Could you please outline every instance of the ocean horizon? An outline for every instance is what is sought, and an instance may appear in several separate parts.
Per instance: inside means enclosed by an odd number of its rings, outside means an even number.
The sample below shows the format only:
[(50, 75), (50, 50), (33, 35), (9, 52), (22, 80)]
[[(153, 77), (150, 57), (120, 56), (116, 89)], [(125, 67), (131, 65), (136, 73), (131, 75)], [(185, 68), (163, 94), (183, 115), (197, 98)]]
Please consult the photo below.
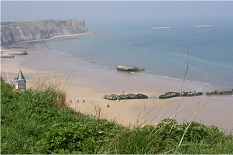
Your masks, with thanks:
[[(153, 22), (113, 23), (92, 23), (87, 26), (91, 32), (96, 32), (96, 34), (84, 36), (75, 39), (55, 40), (47, 42), (47, 47), (55, 52), (71, 56), (79, 61), (85, 62), (99, 69), (116, 70), (116, 65), (127, 65), (141, 67), (145, 68), (145, 71), (137, 73), (146, 76), (158, 76), (173, 80), (180, 80), (184, 78), (187, 65), (187, 59), (188, 57), (188, 72), (185, 80), (195, 83), (200, 83), (220, 90), (233, 89), (233, 25), (227, 22), (213, 21), (206, 23), (198, 23), (193, 21), (183, 24), (179, 22)], [(193, 25), (210, 25), (210, 24), (214, 26), (211, 28), (194, 28)], [(163, 26), (167, 26), (171, 27), (170, 29), (152, 30), (153, 27), (160, 27)], [(187, 46), (189, 46), (187, 57)]]

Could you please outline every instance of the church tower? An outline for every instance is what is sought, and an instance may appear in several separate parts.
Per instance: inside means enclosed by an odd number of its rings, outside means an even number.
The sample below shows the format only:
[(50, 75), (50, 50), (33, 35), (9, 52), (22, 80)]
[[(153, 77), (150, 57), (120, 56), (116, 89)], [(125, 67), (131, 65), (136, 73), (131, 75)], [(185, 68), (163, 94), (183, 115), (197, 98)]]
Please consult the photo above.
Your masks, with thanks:
[(26, 81), (21, 70), (20, 70), (16, 79), (16, 85), (15, 86), (16, 90), (24, 90), (22, 91), (26, 90)]

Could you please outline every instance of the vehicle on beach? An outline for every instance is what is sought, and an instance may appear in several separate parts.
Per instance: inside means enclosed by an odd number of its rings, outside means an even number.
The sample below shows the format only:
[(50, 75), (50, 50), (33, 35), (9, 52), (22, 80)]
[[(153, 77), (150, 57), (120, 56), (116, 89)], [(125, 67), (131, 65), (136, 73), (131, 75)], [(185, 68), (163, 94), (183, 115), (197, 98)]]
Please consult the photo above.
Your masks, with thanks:
[(143, 71), (146, 69), (143, 68), (131, 66), (123, 65), (117, 65), (117, 70), (124, 71)]

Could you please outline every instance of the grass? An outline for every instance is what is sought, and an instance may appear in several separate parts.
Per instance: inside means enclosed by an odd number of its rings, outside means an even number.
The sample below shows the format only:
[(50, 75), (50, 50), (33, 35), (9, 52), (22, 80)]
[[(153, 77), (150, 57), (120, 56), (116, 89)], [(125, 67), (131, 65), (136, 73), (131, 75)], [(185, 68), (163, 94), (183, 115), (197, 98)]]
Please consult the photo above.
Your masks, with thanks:
[[(17, 154), (40, 153), (95, 153), (102, 144), (104, 142), (113, 137), (118, 129), (121, 129), (121, 126), (110, 123), (105, 120), (99, 120), (99, 122), (87, 116), (75, 112), (71, 109), (65, 107), (63, 102), (64, 93), (51, 88), (44, 90), (30, 90), (20, 93), (12, 91), (12, 88), (8, 85), (2, 84), (1, 88), (1, 153), (8, 154)], [(98, 132), (96, 129), (97, 122), (99, 125)]]
[(148, 126), (141, 128), (137, 128), (124, 133), (121, 137), (116, 138), (112, 144), (105, 146), (101, 153), (116, 154), (205, 154), (228, 153), (233, 153), (233, 140), (232, 136), (228, 136), (223, 132), (219, 131), (218, 127), (212, 126), (206, 126), (200, 123), (192, 122), (190, 126), (185, 135), (182, 145), (178, 145), (186, 127), (189, 125), (189, 121), (182, 124), (178, 124), (174, 119), (165, 119), (156, 126)]
[(72, 109), (67, 108), (65, 102), (66, 94), (53, 85), (43, 87), (42, 85), (35, 90), (28, 90), (24, 92), (14, 92), (9, 85), (3, 84), (1, 87), (1, 153), (6, 154), (45, 154), (49, 153), (64, 154), (68, 153), (79, 154), (94, 154), (98, 153), (111, 154), (167, 154), (233, 154), (233, 136), (220, 131), (216, 126), (208, 126), (195, 122), (186, 122), (179, 124), (173, 119), (166, 119), (162, 121), (156, 126), (148, 126), (141, 128), (128, 129), (116, 124), (107, 121), (89, 117), (79, 113), (75, 113)]

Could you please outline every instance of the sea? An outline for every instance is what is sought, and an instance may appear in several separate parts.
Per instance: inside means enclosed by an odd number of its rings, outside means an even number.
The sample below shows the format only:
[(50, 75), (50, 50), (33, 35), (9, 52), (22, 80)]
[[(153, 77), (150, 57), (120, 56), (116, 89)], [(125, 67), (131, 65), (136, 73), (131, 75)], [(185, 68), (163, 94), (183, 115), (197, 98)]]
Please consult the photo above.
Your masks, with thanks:
[[(135, 73), (144, 76), (159, 76), (166, 79), (177, 80), (185, 79), (187, 81), (201, 84), (221, 90), (229, 90), (233, 89), (233, 23), (228, 20), (217, 20), (213, 19), (208, 21), (198, 21), (192, 20), (180, 21), (135, 21), (131, 22), (129, 21), (121, 22), (117, 21), (107, 22), (95, 22), (91, 23), (86, 22), (86, 25), (91, 32), (96, 32), (92, 35), (86, 35), (75, 39), (57, 40), (47, 42), (47, 47), (58, 53), (69, 55), (78, 61), (88, 63), (92, 68), (111, 70), (116, 70), (116, 65), (124, 65), (135, 66), (145, 68), (145, 72)], [(213, 25), (213, 28), (194, 28), (193, 25)], [(163, 26), (167, 26), (172, 27), (169, 29), (152, 30), (153, 27), (160, 27)]]

